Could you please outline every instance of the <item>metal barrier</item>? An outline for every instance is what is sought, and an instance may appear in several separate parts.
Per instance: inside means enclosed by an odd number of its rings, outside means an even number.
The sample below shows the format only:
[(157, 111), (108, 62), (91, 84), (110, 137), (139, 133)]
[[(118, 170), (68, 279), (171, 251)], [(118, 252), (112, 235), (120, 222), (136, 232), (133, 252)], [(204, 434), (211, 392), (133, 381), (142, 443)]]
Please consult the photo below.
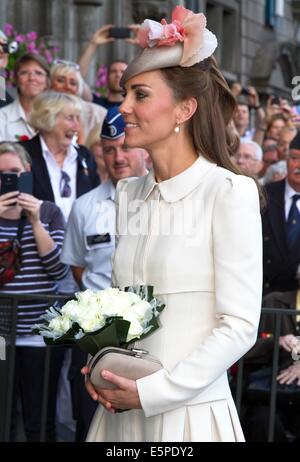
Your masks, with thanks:
[[(0, 350), (0, 442), (6, 442), (10, 440), (11, 412), (13, 400), (17, 398), (13, 396), (14, 373), (15, 359), (15, 350), (17, 315), (18, 301), (26, 299), (41, 299), (41, 295), (6, 295), (0, 294), (0, 337), (4, 338), (5, 344), (5, 360), (2, 359)], [(281, 329), (282, 315), (294, 316), (300, 313), (300, 311), (288, 309), (262, 308), (262, 315), (271, 314), (275, 316), (275, 329), (273, 334), (274, 342), (270, 404), (268, 439), (269, 443), (274, 440), (275, 417), (276, 412), (277, 386), (276, 378), (278, 373), (279, 345), (279, 338)], [(42, 412), (41, 413), (41, 420), (40, 441), (45, 441), (46, 433), (47, 410), (48, 394), (48, 387), (50, 368), (51, 347), (46, 347), (46, 354), (44, 371)], [(238, 368), (234, 398), (238, 412), (240, 414), (243, 394), (244, 357), (238, 363)], [(71, 296), (59, 295), (44, 295), (43, 293), (42, 298), (49, 301), (49, 307), (54, 301), (59, 300), (63, 302), (71, 298)]]
[[(71, 296), (59, 295), (31, 294), (10, 295), (0, 294), (0, 338), (4, 339), (5, 350), (4, 354), (5, 360), (0, 360), (0, 442), (6, 442), (10, 441), (11, 414), (13, 402), (16, 398), (13, 394), (14, 388), (14, 375), (15, 363), (17, 314), (18, 302), (27, 299), (41, 299), (49, 301), (49, 306), (59, 299), (63, 302), (68, 300)], [(51, 347), (47, 346), (46, 351), (44, 371), (42, 408), (41, 418), (40, 441), (45, 441), (47, 416), (48, 390), (48, 386), (50, 370)]]
[[(275, 419), (276, 415), (277, 391), (277, 382), (276, 378), (278, 374), (279, 364), (279, 339), (281, 330), (282, 316), (293, 316), (300, 315), (300, 311), (293, 309), (283, 309), (262, 307), (262, 317), (265, 315), (274, 315), (275, 319), (273, 337), (274, 348), (273, 348), (272, 371), (271, 387), (270, 396), (269, 411), (268, 434), (268, 442), (274, 442)], [(244, 360), (244, 356), (238, 363), (238, 369), (236, 383), (236, 390), (234, 398), (238, 412), (240, 416), (243, 393)]]

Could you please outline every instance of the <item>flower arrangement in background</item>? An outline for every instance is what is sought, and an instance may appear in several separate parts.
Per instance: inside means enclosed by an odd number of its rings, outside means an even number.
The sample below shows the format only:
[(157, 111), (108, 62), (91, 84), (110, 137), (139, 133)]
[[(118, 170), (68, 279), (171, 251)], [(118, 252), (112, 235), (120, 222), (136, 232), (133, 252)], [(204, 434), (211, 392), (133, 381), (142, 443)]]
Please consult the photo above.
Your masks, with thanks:
[(107, 96), (107, 92), (108, 74), (108, 69), (105, 65), (101, 64), (98, 68), (96, 75), (95, 94), (98, 96), (103, 97)]
[(45, 58), (48, 64), (51, 64), (56, 57), (60, 47), (55, 46), (51, 46), (43, 37), (39, 37), (37, 33), (33, 31), (31, 31), (25, 34), (21, 34), (14, 29), (13, 25), (7, 23), (4, 26), (3, 30), (9, 42), (14, 41), (18, 43), (19, 49), (14, 53), (10, 54), (5, 76), (7, 85), (11, 87), (14, 86), (13, 75), (13, 70), (15, 63), (19, 57), (28, 52), (39, 55)]

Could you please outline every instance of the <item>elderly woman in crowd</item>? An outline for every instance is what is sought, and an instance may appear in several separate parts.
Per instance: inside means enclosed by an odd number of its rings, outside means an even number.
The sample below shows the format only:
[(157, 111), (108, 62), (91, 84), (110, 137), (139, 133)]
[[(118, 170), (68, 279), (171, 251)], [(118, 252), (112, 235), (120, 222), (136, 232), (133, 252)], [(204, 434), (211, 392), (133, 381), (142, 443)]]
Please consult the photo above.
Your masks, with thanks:
[[(64, 219), (60, 210), (55, 204), (39, 200), (33, 195), (15, 190), (0, 195), (0, 243), (15, 239), (17, 235), (21, 235), (19, 239), (21, 252), (20, 269), (12, 277), (1, 281), (0, 293), (10, 295), (39, 294), (41, 298), (20, 300), (18, 304), (16, 335), (16, 349), (14, 379), (14, 396), (12, 418), (12, 431), (11, 440), (15, 439), (18, 391), (20, 392), (25, 432), (28, 441), (38, 441), (40, 436), (43, 386), (43, 378), (45, 363), (45, 345), (41, 337), (33, 334), (32, 329), (48, 306), (47, 300), (43, 299), (43, 294), (54, 294), (57, 290), (57, 282), (63, 278), (66, 274), (68, 267), (60, 262), (60, 256), (64, 235)], [(56, 397), (58, 381), (64, 350), (60, 346), (52, 350), (50, 365), (50, 372), (46, 437), (48, 441), (55, 441), (55, 427)], [(0, 147), (0, 174), (7, 172), (15, 172), (19, 177), (31, 169), (31, 161), (29, 156), (23, 148), (16, 143), (1, 142)], [(0, 259), (2, 264), (3, 255)]]
[(49, 82), (49, 69), (48, 65), (44, 59), (38, 55), (30, 53), (26, 53), (19, 58), (15, 65), (14, 72), (16, 85), (18, 93), (18, 97), (11, 103), (0, 110), (0, 141), (15, 141), (32, 138), (35, 133), (34, 128), (29, 124), (28, 119), (29, 113), (32, 107), (35, 97), (48, 88)]
[(96, 164), (90, 152), (83, 146), (75, 146), (72, 141), (79, 128), (82, 105), (81, 101), (75, 96), (50, 91), (42, 94), (35, 100), (30, 117), (30, 124), (39, 132), (33, 139), (21, 143), (30, 154), (32, 161), (32, 169), (34, 177), (34, 194), (40, 199), (55, 202), (61, 209), (67, 220), (73, 201), (78, 197), (95, 187), (99, 184), (99, 178), (96, 171)]
[[(62, 92), (74, 95), (76, 95), (81, 98), (83, 94), (85, 84), (81, 75), (78, 64), (68, 61), (59, 60), (51, 67), (51, 81), (50, 85), (52, 89), (58, 92)], [(78, 139), (80, 143), (84, 144), (90, 132), (96, 125), (100, 125), (99, 134), (107, 111), (102, 107), (93, 103), (87, 102), (82, 99), (82, 124), (79, 128), (79, 137)]]

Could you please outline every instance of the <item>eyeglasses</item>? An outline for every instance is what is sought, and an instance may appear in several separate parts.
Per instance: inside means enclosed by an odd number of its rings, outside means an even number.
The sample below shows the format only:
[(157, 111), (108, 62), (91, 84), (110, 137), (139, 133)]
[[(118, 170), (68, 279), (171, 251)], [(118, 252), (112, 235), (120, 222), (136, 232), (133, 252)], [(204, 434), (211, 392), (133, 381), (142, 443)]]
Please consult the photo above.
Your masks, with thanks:
[(36, 70), (30, 70), (32, 71), (26, 70), (22, 70), (18, 72), (18, 76), (22, 78), (27, 78), (31, 75), (38, 78), (44, 78), (46, 75), (46, 73), (42, 71)]
[(61, 173), (60, 188), (60, 193), (61, 197), (69, 198), (71, 195), (71, 188), (70, 183), (71, 179), (69, 175), (65, 172), (62, 169)]
[(78, 71), (80, 71), (80, 65), (75, 62), (67, 60), (60, 59), (56, 59), (53, 61), (53, 65), (57, 65), (62, 64), (71, 67), (75, 68)]

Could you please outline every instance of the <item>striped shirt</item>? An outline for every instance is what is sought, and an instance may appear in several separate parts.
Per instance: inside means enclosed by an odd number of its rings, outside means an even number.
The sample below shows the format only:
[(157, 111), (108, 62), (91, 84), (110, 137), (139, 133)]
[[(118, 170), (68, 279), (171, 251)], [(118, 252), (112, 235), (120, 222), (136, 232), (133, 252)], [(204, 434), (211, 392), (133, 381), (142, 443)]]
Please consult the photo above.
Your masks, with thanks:
[[(54, 204), (50, 202), (43, 202), (40, 211), (40, 219), (44, 227), (52, 238), (55, 243), (55, 247), (47, 254), (41, 257), (38, 252), (32, 228), (27, 220), (22, 233), (21, 244), (21, 267), (19, 272), (10, 283), (5, 284), (0, 291), (1, 294), (53, 294), (57, 292), (57, 281), (65, 277), (69, 267), (60, 262), (60, 255), (64, 237), (64, 218), (59, 208)], [(29, 299), (19, 302), (18, 307), (17, 335), (32, 335), (32, 326), (36, 323), (40, 321), (40, 317), (49, 305), (43, 298), (31, 300)], [(5, 219), (0, 217), (0, 242), (4, 242), (8, 240), (12, 240), (16, 237), (18, 228), (18, 220)]]

